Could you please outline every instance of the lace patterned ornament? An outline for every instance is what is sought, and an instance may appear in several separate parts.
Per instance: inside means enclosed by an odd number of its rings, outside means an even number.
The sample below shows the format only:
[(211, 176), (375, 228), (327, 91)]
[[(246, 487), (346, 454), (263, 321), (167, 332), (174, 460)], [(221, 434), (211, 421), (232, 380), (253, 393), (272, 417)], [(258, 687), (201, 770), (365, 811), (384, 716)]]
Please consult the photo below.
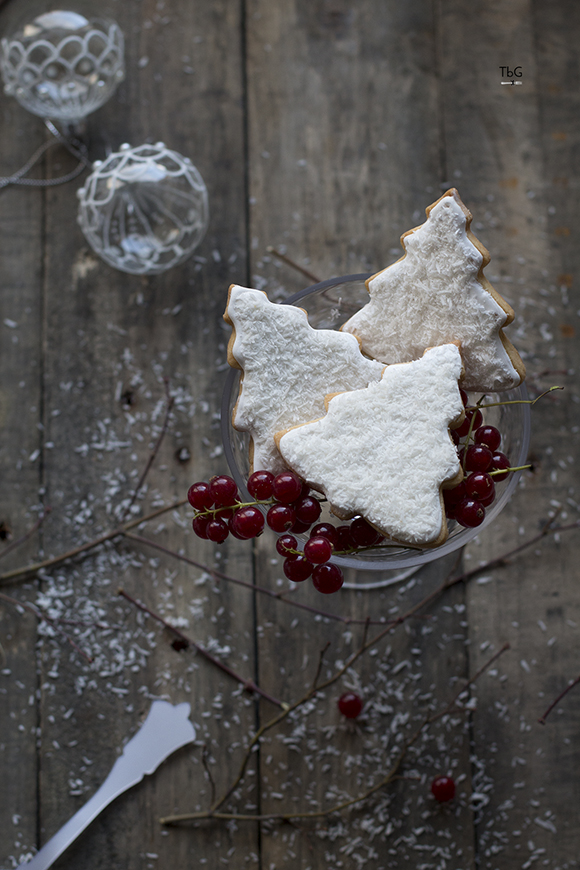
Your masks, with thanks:
[(124, 76), (124, 41), (122, 31), (113, 20), (87, 17), (72, 11), (56, 10), (38, 16), (13, 35), (1, 40), (0, 63), (6, 93), (13, 96), (30, 112), (41, 117), (75, 124), (102, 105), (109, 99)]
[(202, 177), (190, 160), (167, 148), (163, 142), (134, 147), (124, 144), (104, 161), (96, 161), (93, 165), (94, 170), (77, 194), (80, 201), (78, 220), (85, 237), (96, 253), (113, 267), (134, 274), (154, 274), (162, 272), (182, 262), (190, 256), (205, 234), (208, 222), (208, 194)]

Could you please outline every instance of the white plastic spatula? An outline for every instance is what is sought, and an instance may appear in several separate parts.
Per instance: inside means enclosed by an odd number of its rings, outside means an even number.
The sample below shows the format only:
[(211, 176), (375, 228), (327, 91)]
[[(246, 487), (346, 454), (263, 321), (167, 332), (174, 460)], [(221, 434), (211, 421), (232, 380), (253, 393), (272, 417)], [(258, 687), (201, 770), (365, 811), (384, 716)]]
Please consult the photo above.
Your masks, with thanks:
[(189, 719), (190, 705), (184, 702), (175, 706), (165, 701), (159, 700), (153, 702), (148, 715), (138, 732), (126, 745), (121, 756), (117, 759), (104, 783), (90, 799), (40, 850), (31, 860), (20, 865), (16, 870), (47, 870), (52, 864), (107, 805), (124, 792), (139, 782), (145, 775), (153, 773), (166, 758), (179, 748), (195, 740), (195, 730)]

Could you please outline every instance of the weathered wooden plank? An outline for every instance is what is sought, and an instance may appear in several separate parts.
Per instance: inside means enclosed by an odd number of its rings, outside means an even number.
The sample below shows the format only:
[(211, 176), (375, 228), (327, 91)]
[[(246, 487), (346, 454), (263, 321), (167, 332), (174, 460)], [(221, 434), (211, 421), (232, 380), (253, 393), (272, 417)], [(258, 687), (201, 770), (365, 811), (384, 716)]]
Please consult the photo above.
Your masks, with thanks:
[[(267, 245), (281, 248), (320, 277), (380, 268), (400, 256), (399, 235), (422, 220), (425, 207), (438, 197), (443, 174), (436, 73), (435, 22), (428, 4), (251, 3), (248, 8), (248, 85), (252, 259), (252, 283), (276, 298), (305, 284), (266, 256)], [(264, 741), (261, 754), (262, 786), (260, 808), (263, 813), (324, 810), (343, 797), (361, 794), (387, 772), (391, 755), (427, 712), (428, 705), (443, 702), (467, 667), (463, 628), (459, 628), (462, 593), (457, 589), (430, 623), (416, 622), (390, 636), (310, 705)], [(355, 861), (367, 867), (394, 867), (439, 850), (444, 836), (448, 867), (471, 867), (473, 849), (468, 774), (452, 814), (435, 806), (428, 785), (436, 774), (469, 769), (469, 748), (460, 722), (419, 742), (420, 752), (410, 752), (401, 773), (419, 781), (397, 782), (371, 803), (330, 819), (297, 820), (296, 826), (266, 828), (262, 833), (263, 866), (327, 867)], [(360, 645), (363, 630), (294, 610), (275, 601), (258, 599), (260, 675), (272, 692), (279, 685), (286, 701), (299, 699), (312, 683), (320, 653), (328, 642), (322, 673), (325, 678)], [(344, 591), (327, 599), (305, 582), (292, 594), (298, 601), (355, 618), (402, 613), (437, 585), (451, 565), (435, 563), (411, 581), (408, 591)], [(260, 545), (257, 566), (258, 581), (284, 590), (281, 559), (272, 567), (272, 540), (265, 535)], [(347, 724), (336, 708), (337, 697), (349, 687), (364, 695), (366, 707), (360, 722)]]
[[(165, 376), (176, 399), (171, 426), (139, 509), (185, 497), (189, 483), (222, 468), (218, 415), (224, 354), (222, 313), (229, 281), (245, 281), (245, 209), (239, 3), (110, 4), (101, 9), (117, 18), (127, 37), (127, 79), (116, 97), (89, 120), (89, 147), (95, 158), (124, 141), (160, 140), (193, 159), (207, 182), (213, 219), (196, 259), (160, 278), (142, 279), (117, 273), (90, 254), (76, 224), (75, 184), (46, 194), (45, 275), (36, 305), (44, 307), (44, 426), (43, 483), (54, 512), (45, 535), (47, 553), (57, 554), (117, 522), (116, 506), (131, 493), (162, 426)], [(246, 732), (254, 720), (253, 702), (238, 695), (241, 687), (186, 650), (178, 655), (163, 632), (116, 600), (119, 585), (167, 616), (185, 621), (196, 640), (208, 644), (213, 637), (232, 667), (253, 678), (253, 606), (247, 590), (211, 584), (202, 574), (148, 550), (121, 543), (73, 567), (50, 571), (42, 582), (45, 599), (57, 613), (73, 620), (121, 626), (104, 631), (94, 625), (71, 632), (96, 661), (91, 667), (60, 639), (42, 642), (41, 703), (40, 844), (53, 834), (102, 782), (123, 743), (135, 729), (154, 697), (191, 701), (199, 739), (220, 764), (211, 764), (217, 783), (231, 775), (238, 761), (220, 748), (228, 743), (237, 718)], [(226, 860), (232, 844), (222, 831), (164, 833), (157, 821), (161, 815), (208, 803), (200, 746), (183, 752), (158, 775), (110, 808), (58, 866), (130, 867)], [(214, 547), (202, 545), (188, 532), (187, 511), (175, 520), (170, 513), (144, 531), (165, 545), (213, 564)], [(238, 576), (249, 578), (249, 553), (226, 547), (220, 556), (222, 567), (234, 559)], [(257, 851), (255, 832), (247, 827), (235, 843), (237, 854)], [(67, 163), (60, 155), (49, 162), (49, 171), (57, 175)], [(28, 818), (37, 819), (33, 801), (29, 803)], [(192, 459), (180, 463), (185, 447)]]
[[(578, 129), (571, 91), (565, 79), (578, 28), (577, 10), (564, 3), (557, 11), (551, 4), (524, 2), (477, 7), (442, 4), (442, 57), (448, 60), (444, 69), (448, 166), (462, 173), (461, 188), (475, 216), (475, 231), (493, 255), (486, 273), (517, 311), (512, 336), (525, 353), (531, 394), (558, 382), (573, 386), (566, 374), (576, 350), (563, 337), (572, 315), (557, 275), (568, 271), (554, 242), (568, 243), (554, 231), (569, 220), (549, 217), (558, 195), (551, 178), (572, 175), (572, 155), (552, 133)], [(478, 708), (473, 721), (474, 755), (479, 786), (478, 843), (480, 866), (487, 868), (540, 864), (559, 868), (577, 860), (577, 785), (570, 748), (575, 730), (572, 717), (579, 700), (569, 698), (564, 712), (543, 729), (536, 721), (567, 680), (577, 672), (575, 626), (578, 608), (576, 569), (578, 539), (573, 532), (521, 554), (510, 566), (493, 571), (467, 589), (472, 669), (508, 640), (513, 648), (477, 690)], [(532, 410), (534, 473), (528, 473), (508, 509), (468, 552), (468, 565), (501, 553), (535, 535), (560, 503), (566, 522), (577, 517), (576, 506), (566, 503), (577, 483), (574, 457), (578, 416), (571, 393), (546, 398)], [(521, 87), (501, 86), (501, 65), (522, 66)], [(559, 87), (562, 97), (556, 107), (549, 89)]]
[[(37, 190), (6, 188), (0, 191), (0, 368), (2, 375), (0, 386), (0, 477), (2, 484), (0, 503), (0, 552), (31, 529), (39, 517), (40, 464), (39, 460), (42, 362), (41, 357), (41, 309), (38, 303), (38, 290), (41, 282), (43, 217), (42, 199)], [(37, 705), (36, 618), (29, 613), (18, 612), (12, 604), (0, 600), (0, 781), (10, 785), (10, 800), (0, 800), (0, 860), (17, 859), (34, 845), (36, 837), (36, 816), (30, 809), (35, 804), (37, 785), (37, 764), (36, 743)], [(43, 133), (38, 123), (13, 100), (2, 94), (0, 101), (2, 143), (0, 154), (0, 176), (8, 176), (18, 169), (33, 150), (42, 143)], [(39, 538), (37, 533), (29, 543), (2, 559), (0, 571), (8, 570), (21, 562), (26, 552), (38, 554)], [(1, 592), (21, 601), (35, 599), (34, 585), (28, 584), (25, 589), (3, 585)]]

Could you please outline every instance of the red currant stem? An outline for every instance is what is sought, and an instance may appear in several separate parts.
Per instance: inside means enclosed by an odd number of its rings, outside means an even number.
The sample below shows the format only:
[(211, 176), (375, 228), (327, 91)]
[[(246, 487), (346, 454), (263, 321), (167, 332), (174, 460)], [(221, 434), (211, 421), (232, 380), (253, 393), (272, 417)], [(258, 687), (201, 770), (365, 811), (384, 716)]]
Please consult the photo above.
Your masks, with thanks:
[(532, 468), (532, 464), (529, 464), (516, 467), (510, 467), (506, 469), (498, 469), (486, 472), (488, 475), (492, 476), (501, 474), (514, 472), (528, 469)]
[(521, 404), (528, 404), (532, 406), (545, 396), (550, 393), (557, 390), (563, 390), (564, 386), (553, 386), (548, 389), (532, 400), (508, 400), (501, 402), (488, 403), (480, 406), (482, 408), (487, 408), (506, 405)]
[(171, 412), (175, 401), (174, 397), (169, 394), (169, 382), (167, 378), (164, 378), (164, 383), (166, 398), (165, 414), (161, 430), (157, 440), (150, 454), (144, 469), (133, 492), (132, 496), (121, 517), (121, 523), (125, 520), (127, 516), (130, 512), (144, 484), (148, 474), (157, 456), (168, 429)]
[(272, 696), (259, 687), (253, 680), (244, 678), (238, 674), (232, 669), (215, 657), (199, 644), (163, 618), (144, 604), (130, 595), (122, 589), (118, 589), (118, 594), (134, 606), (147, 614), (160, 623), (188, 646), (193, 648), (218, 668), (243, 685), (245, 690), (259, 694), (266, 699), (283, 710), (287, 705)]
[[(212, 805), (208, 811), (168, 816), (159, 820), (164, 825), (175, 825), (185, 821), (207, 819), (211, 818), (215, 819), (245, 821), (260, 821), (273, 820), (286, 821), (298, 818), (318, 818), (337, 813), (364, 801), (396, 779), (400, 778), (399, 771), (409, 749), (432, 723), (443, 716), (455, 711), (455, 705), (458, 698), (510, 645), (506, 644), (469, 680), (442, 711), (424, 719), (412, 736), (405, 741), (396, 759), (388, 773), (377, 783), (362, 794), (322, 810), (312, 811), (297, 811), (286, 813), (252, 814), (228, 813), (218, 812), (219, 808), (238, 785), (242, 777), (240, 774), (224, 797)], [(290, 709), (279, 714), (269, 723), (265, 723), (255, 734), (246, 753), (244, 771), (254, 745), (260, 742), (263, 733), (290, 713)], [(311, 698), (312, 690), (301, 701), (292, 706), (292, 709)], [(354, 655), (358, 656), (363, 650), (362, 646)], [(333, 683), (338, 677), (334, 676), (331, 680)], [(331, 682), (327, 681), (321, 688)], [(352, 664), (352, 656), (348, 666)], [(364, 647), (368, 648), (369, 644), (365, 644)], [(345, 668), (341, 668), (341, 675)], [(376, 642), (371, 640), (370, 645)]]
[(171, 504), (158, 509), (143, 517), (134, 519), (117, 527), (90, 541), (57, 556), (48, 558), (42, 561), (8, 571), (0, 575), (0, 585), (11, 583), (17, 578), (24, 579), (45, 569), (61, 563), (93, 549), (103, 543), (125, 535), (128, 530), (154, 519), (162, 514), (176, 509), (187, 503), (187, 499), (182, 499)]
[(92, 657), (78, 646), (74, 639), (64, 631), (60, 624), (61, 620), (51, 618), (44, 611), (28, 602), (24, 602), (0, 592), (0, 599), (19, 608), (21, 608), (35, 615), (39, 621), (43, 621), (49, 625), (69, 643), (77, 653), (90, 663), (94, 661)]
[(580, 675), (574, 679), (570, 681), (568, 685), (549, 706), (542, 716), (538, 720), (539, 724), (546, 725), (546, 719), (550, 713), (557, 705), (568, 693), (570, 690), (580, 683)]

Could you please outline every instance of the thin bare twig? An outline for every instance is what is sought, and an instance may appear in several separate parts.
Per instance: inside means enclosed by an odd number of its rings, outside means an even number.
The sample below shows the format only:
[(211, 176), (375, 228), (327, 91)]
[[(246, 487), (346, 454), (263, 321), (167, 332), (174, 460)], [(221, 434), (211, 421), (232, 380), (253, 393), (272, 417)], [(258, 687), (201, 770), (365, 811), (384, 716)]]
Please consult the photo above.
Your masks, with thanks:
[(316, 673), (312, 683), (311, 691), (314, 693), (317, 689), (318, 680), (321, 674), (324, 657), (326, 652), (330, 646), (330, 640), (325, 645), (320, 651), (319, 655), (319, 659)]
[(42, 570), (61, 563), (89, 551), (106, 542), (125, 535), (126, 531), (145, 523), (171, 510), (177, 509), (186, 503), (188, 499), (182, 499), (167, 506), (158, 509), (143, 517), (132, 520), (88, 542), (59, 555), (6, 572), (0, 575), (0, 585), (4, 585), (18, 578), (24, 578), (37, 573)]
[(207, 774), (210, 785), (211, 797), (211, 803), (215, 802), (216, 793), (215, 782), (211, 771), (209, 767), (208, 760), (209, 751), (208, 750), (207, 744), (204, 743), (202, 750), (202, 763), (205, 770)]
[(169, 393), (169, 384), (167, 379), (164, 379), (164, 383), (166, 395), (166, 406), (164, 418), (161, 430), (157, 440), (153, 448), (150, 453), (148, 460), (136, 486), (130, 501), (123, 512), (119, 522), (124, 522), (134, 504), (152, 466), (157, 456), (168, 429), (170, 416), (175, 400)]
[[(426, 729), (437, 720), (454, 711), (458, 697), (484, 673), (499, 656), (509, 648), (509, 644), (505, 644), (491, 659), (471, 678), (442, 710), (432, 716), (426, 717), (411, 736), (404, 743), (390, 770), (380, 781), (368, 789), (364, 793), (323, 810), (285, 813), (255, 814), (223, 813), (218, 811), (218, 807), (222, 805), (225, 798), (209, 810), (193, 813), (168, 816), (160, 819), (161, 824), (172, 825), (187, 821), (197, 821), (207, 819), (216, 819), (242, 821), (265, 821), (269, 820), (288, 821), (298, 818), (318, 818), (330, 816), (362, 802), (399, 777), (399, 770), (408, 750), (419, 738)], [(232, 793), (233, 787), (227, 791), (226, 799)]]
[(118, 594), (124, 598), (130, 603), (153, 618), (174, 634), (188, 646), (192, 647), (213, 664), (238, 682), (242, 684), (245, 690), (259, 694), (267, 700), (282, 709), (288, 706), (272, 696), (257, 685), (253, 680), (244, 678), (228, 666), (215, 657), (207, 650), (170, 623), (161, 616), (130, 595), (122, 589), (118, 589)]
[(323, 610), (289, 598), (282, 592), (277, 592), (272, 590), (226, 574), (175, 551), (157, 542), (133, 533), (125, 533), (125, 538), (149, 546), (178, 560), (204, 571), (215, 580), (223, 580), (249, 589), (256, 592), (281, 601), (308, 612), (333, 620), (338, 621), (346, 625), (366, 624), (368, 622), (372, 625), (391, 625), (396, 624), (397, 620), (389, 620), (381, 619), (375, 620), (351, 618)]
[(557, 705), (568, 693), (573, 688), (580, 683), (580, 675), (574, 679), (568, 685), (549, 706), (542, 716), (538, 720), (539, 724), (545, 725), (547, 717), (551, 712)]
[(46, 517), (51, 511), (51, 507), (46, 507), (43, 512), (38, 518), (32, 527), (22, 536), (9, 544), (0, 554), (0, 559), (1, 559), (24, 543), (40, 528)]

